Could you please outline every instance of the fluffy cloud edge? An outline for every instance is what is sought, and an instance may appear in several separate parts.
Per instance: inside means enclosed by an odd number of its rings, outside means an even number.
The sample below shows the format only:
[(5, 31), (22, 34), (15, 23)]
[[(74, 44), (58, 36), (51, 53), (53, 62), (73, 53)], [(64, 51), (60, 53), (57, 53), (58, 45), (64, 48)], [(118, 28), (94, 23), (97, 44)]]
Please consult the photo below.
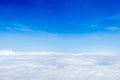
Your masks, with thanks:
[(5, 56), (13, 55), (82, 55), (80, 56), (84, 55), (82, 56), (86, 55), (90, 55), (103, 56), (120, 56), (119, 53), (108, 52), (106, 51), (92, 52), (62, 52), (48, 51), (22, 51), (8, 50), (0, 50), (0, 55), (7, 55)]

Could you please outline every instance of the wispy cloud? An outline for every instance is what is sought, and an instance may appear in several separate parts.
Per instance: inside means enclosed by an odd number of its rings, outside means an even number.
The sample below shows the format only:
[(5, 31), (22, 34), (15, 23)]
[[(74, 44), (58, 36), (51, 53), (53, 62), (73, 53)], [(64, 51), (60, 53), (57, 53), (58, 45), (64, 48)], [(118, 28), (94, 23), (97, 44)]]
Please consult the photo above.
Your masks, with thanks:
[(120, 23), (119, 25), (120, 19), (120, 14), (116, 14), (114, 15), (105, 17), (98, 20), (93, 23), (97, 25), (91, 25), (91, 27), (98, 28), (99, 30), (103, 30), (104, 32), (104, 30), (113, 31), (120, 31)]
[(29, 32), (33, 32), (32, 28), (31, 30), (30, 27), (20, 24), (12, 23), (10, 25), (9, 24), (7, 28), (6, 26), (6, 30), (11, 31), (16, 31)]
[(10, 23), (6, 28), (5, 26), (5, 30), (12, 32), (18, 32), (16, 31), (22, 32), (33, 33), (37, 33), (43, 35), (55, 36), (59, 36), (56, 34), (50, 33), (45, 31), (32, 29), (31, 26), (29, 26), (22, 24), (14, 23)]
[(119, 31), (120, 29), (120, 27), (116, 26), (112, 26), (105, 28), (106, 30), (115, 31)]

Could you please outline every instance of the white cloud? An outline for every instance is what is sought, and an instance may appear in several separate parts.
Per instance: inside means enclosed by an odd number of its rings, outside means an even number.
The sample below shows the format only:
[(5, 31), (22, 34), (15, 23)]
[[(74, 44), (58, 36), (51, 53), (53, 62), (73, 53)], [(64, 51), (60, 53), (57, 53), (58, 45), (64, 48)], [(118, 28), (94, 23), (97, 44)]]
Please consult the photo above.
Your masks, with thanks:
[[(0, 56), (0, 80), (75, 80), (73, 79), (78, 80), (119, 80), (120, 76), (120, 58), (119, 54), (118, 56), (109, 56), (109, 54), (103, 55), (95, 55), (95, 53), (90, 55), (88, 53), (84, 55), (84, 53), (73, 53), (55, 52), (24, 52), (14, 51), (6, 50), (8, 51), (2, 50), (1, 49), (0, 53), (5, 53), (9, 54), (10, 53), (14, 53), (14, 56)], [(22, 56), (21, 54), (22, 52)]]
[(0, 55), (8, 55), (6, 56), (11, 55), (15, 55), (15, 52), (11, 50), (0, 50)]

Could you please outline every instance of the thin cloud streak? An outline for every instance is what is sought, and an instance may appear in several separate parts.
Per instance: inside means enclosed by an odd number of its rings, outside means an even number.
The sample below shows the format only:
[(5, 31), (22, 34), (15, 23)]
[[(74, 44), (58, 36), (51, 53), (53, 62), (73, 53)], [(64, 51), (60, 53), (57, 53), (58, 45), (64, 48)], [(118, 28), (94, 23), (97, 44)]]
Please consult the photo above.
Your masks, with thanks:
[(114, 31), (120, 31), (120, 27), (115, 26), (111, 26), (104, 29), (107, 29), (105, 30)]

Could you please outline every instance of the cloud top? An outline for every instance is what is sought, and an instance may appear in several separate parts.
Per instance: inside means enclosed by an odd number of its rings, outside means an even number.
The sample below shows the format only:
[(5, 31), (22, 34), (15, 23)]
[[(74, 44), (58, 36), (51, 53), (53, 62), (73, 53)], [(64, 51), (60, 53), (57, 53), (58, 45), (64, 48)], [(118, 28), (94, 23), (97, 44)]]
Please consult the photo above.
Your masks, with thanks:
[[(0, 53), (1, 54), (0, 57), (0, 80), (9, 80), (7, 79), (16, 80), (38, 80), (77, 80), (118, 80), (120, 77), (120, 56), (110, 56), (106, 54), (107, 55), (89, 55), (87, 52), (86, 54), (74, 53), (50, 52), (24, 52), (24, 53), (17, 51), (5, 50), (1, 50)], [(13, 56), (2, 56), (4, 55), (15, 55)]]
[(0, 55), (15, 55), (15, 52), (11, 50), (0, 50)]

